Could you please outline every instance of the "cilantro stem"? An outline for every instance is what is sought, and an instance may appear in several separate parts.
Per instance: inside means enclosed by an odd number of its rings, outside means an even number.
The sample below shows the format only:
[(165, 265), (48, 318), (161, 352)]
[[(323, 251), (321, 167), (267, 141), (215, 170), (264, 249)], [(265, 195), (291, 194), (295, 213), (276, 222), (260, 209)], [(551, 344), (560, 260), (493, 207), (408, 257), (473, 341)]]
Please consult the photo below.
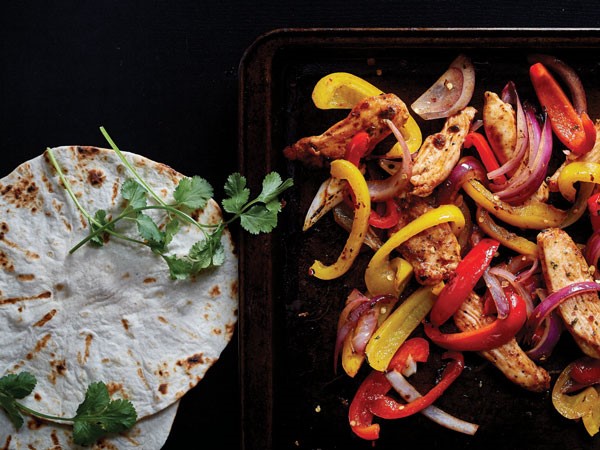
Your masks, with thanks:
[(148, 210), (165, 210), (184, 219), (185, 221), (195, 225), (205, 234), (206, 234), (205, 228), (217, 228), (222, 224), (207, 225), (199, 223), (187, 214), (167, 204), (162, 205), (150, 205), (137, 208), (127, 209), (114, 218), (102, 225), (98, 225), (95, 231), (89, 234), (68, 251), (72, 254), (95, 237), (107, 232), (127, 241), (148, 246), (146, 242), (137, 240), (121, 234), (111, 232), (109, 228), (114, 224), (132, 214)]
[(24, 412), (30, 415), (37, 417), (55, 422), (74, 422), (75, 418), (67, 418), (49, 415), (33, 410), (18, 402), (14, 401), (14, 405)]
[(71, 185), (66, 179), (63, 172), (54, 155), (53, 150), (47, 147), (47, 153), (50, 160), (56, 171), (68, 194), (77, 207), (84, 216), (91, 222), (99, 226), (99, 224), (83, 207), (78, 200), (72, 189)]
[(125, 157), (121, 150), (117, 146), (103, 126), (99, 127), (101, 132), (111, 147), (115, 152), (127, 168), (138, 181), (152, 196), (158, 203), (164, 206), (168, 206), (167, 205), (158, 194), (155, 193), (146, 182), (139, 174), (131, 164)]

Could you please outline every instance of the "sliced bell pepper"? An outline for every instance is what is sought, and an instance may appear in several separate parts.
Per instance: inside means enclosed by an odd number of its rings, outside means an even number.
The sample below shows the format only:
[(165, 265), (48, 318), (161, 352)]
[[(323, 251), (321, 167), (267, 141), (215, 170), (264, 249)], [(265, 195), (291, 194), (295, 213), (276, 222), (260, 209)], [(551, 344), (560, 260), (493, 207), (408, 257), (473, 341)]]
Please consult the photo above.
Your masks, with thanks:
[(398, 297), (411, 279), (414, 272), (412, 265), (407, 261), (399, 257), (391, 259), (380, 271), (374, 271), (369, 274), (368, 286), (370, 295), (391, 295)]
[(455, 333), (445, 334), (437, 327), (430, 323), (424, 324), (424, 329), (427, 336), (436, 344), (445, 349), (459, 351), (487, 351), (498, 347), (510, 341), (524, 325), (527, 319), (527, 310), (525, 301), (511, 289), (507, 288), (505, 291), (509, 298), (510, 309), (508, 316), (504, 319), (497, 319), (493, 322), (474, 330)]
[(463, 190), (480, 206), (501, 220), (511, 225), (524, 229), (532, 229), (541, 230), (546, 228), (555, 227), (563, 228), (577, 221), (585, 211), (585, 203), (593, 190), (594, 184), (584, 183), (580, 188), (576, 201), (569, 210), (562, 210), (546, 203), (538, 202), (533, 202), (521, 205), (513, 206), (501, 200), (487, 189), (481, 182), (475, 179), (471, 179), (462, 185)]
[[(493, 151), (485, 138), (482, 134), (475, 132), (469, 132), (466, 136), (463, 145), (464, 148), (468, 148), (475, 147), (488, 173), (489, 172), (497, 169), (500, 167), (497, 159)], [(500, 175), (493, 181), (500, 183), (506, 182), (506, 178), (504, 175)]]
[(389, 292), (377, 292), (380, 287), (377, 283), (382, 281), (382, 274), (384, 274), (385, 279), (389, 279), (389, 283), (393, 283), (395, 270), (390, 266), (389, 255), (400, 245), (407, 240), (424, 230), (442, 223), (450, 222), (454, 222), (456, 228), (461, 230), (465, 225), (465, 219), (460, 209), (454, 205), (443, 205), (428, 211), (393, 234), (389, 238), (379, 249), (373, 256), (365, 271), (365, 280), (368, 291), (373, 295), (380, 293), (384, 294)]
[(535, 63), (530, 68), (530, 77), (540, 103), (547, 113), (551, 123), (554, 133), (563, 144), (577, 155), (585, 154), (593, 148), (595, 142), (596, 132), (593, 122), (585, 111), (579, 115), (569, 99), (558, 83), (542, 63)]
[(429, 286), (425, 286), (420, 288), (412, 294), (392, 312), (392, 313), (378, 328), (370, 339), (365, 349), (365, 355), (370, 366), (376, 370), (381, 371), (385, 371), (388, 367), (394, 355), (400, 347), (425, 318), (429, 312), (435, 300), (436, 294), (434, 293), (435, 287)]
[(558, 178), (557, 183), (560, 193), (568, 200), (572, 202), (576, 199), (576, 190), (574, 186), (576, 182), (600, 183), (600, 164), (591, 162), (581, 162), (575, 161), (568, 164), (562, 169)]
[(370, 138), (368, 134), (364, 131), (360, 131), (354, 135), (347, 145), (345, 159), (349, 161), (358, 167), (361, 159), (365, 154), (368, 150)]
[(439, 327), (449, 319), (456, 311), (468, 296), (491, 263), (492, 259), (499, 248), (500, 243), (494, 239), (484, 238), (477, 243), (465, 256), (459, 263), (452, 277), (445, 285), (439, 295), (430, 313), (430, 320), (433, 325)]
[(527, 239), (512, 232), (496, 223), (492, 218), (489, 212), (480, 207), (478, 207), (476, 211), (476, 223), (485, 233), (485, 234), (498, 241), (504, 246), (513, 250), (520, 254), (530, 256), (533, 258), (538, 258), (538, 248), (537, 244)]
[(354, 218), (349, 236), (345, 245), (341, 253), (336, 262), (331, 265), (327, 266), (318, 260), (314, 262), (308, 273), (322, 280), (329, 280), (337, 278), (344, 274), (349, 270), (357, 256), (364, 241), (368, 228), (368, 219), (370, 214), (371, 206), (370, 197), (367, 184), (360, 170), (353, 164), (345, 160), (340, 159), (332, 161), (330, 172), (332, 177), (346, 180), (353, 192), (355, 197), (355, 209)]
[(584, 357), (574, 362), (570, 375), (573, 380), (579, 383), (587, 386), (600, 383), (600, 360), (589, 357)]
[(594, 194), (588, 198), (587, 203), (588, 210), (592, 227), (595, 232), (600, 228), (600, 191), (599, 193)]
[(389, 229), (397, 225), (400, 218), (395, 202), (392, 198), (385, 201), (386, 212), (385, 210), (385, 215), (379, 215), (376, 211), (372, 209), (369, 220), (369, 224), (374, 227), (381, 229)]
[(374, 415), (385, 419), (398, 419), (410, 416), (419, 412), (433, 404), (447, 389), (458, 377), (462, 373), (464, 366), (464, 358), (462, 354), (458, 352), (446, 352), (442, 357), (445, 359), (449, 358), (453, 360), (445, 367), (440, 380), (435, 386), (424, 395), (406, 404), (398, 402), (390, 396), (378, 396), (370, 401), (369, 408)]
[[(374, 415), (369, 408), (370, 403), (375, 399), (386, 395), (391, 388), (391, 386), (384, 373), (379, 371), (372, 371), (360, 385), (350, 405), (348, 417), (352, 431), (358, 436), (367, 440), (378, 440), (380, 428), (379, 424), (372, 423)], [(405, 366), (409, 357), (418, 362), (423, 362), (427, 361), (429, 354), (429, 345), (427, 341), (422, 338), (413, 338), (406, 341), (397, 351), (390, 363), (390, 368), (398, 368), (400, 371)]]

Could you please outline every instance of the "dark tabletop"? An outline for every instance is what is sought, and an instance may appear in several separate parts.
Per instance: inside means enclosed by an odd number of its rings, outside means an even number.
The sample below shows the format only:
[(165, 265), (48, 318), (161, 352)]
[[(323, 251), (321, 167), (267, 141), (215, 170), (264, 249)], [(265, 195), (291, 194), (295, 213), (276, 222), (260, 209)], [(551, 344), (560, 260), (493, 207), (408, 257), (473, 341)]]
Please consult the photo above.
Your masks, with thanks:
[[(290, 2), (269, 0), (261, 2), (151, 1), (105, 1), (96, 2), (2, 2), (0, 9), (1, 64), (0, 73), (0, 146), (2, 153), (0, 178), (25, 160), (38, 155), (47, 147), (76, 144), (107, 146), (97, 128), (104, 125), (122, 149), (130, 150), (163, 162), (184, 173), (202, 175), (216, 187), (216, 196), (220, 196), (226, 176), (237, 169), (237, 151), (238, 65), (246, 48), (260, 35), (270, 30), (290, 27), (600, 27), (600, 14), (595, 0), (564, 2), (459, 2), (412, 0), (400, 2), (386, 1), (355, 2), (369, 6), (354, 6), (342, 0)], [(191, 448), (191, 443), (219, 442), (218, 448), (239, 448), (239, 395), (236, 333), (220, 359), (208, 372), (202, 382), (184, 397), (171, 436), (165, 449)]]

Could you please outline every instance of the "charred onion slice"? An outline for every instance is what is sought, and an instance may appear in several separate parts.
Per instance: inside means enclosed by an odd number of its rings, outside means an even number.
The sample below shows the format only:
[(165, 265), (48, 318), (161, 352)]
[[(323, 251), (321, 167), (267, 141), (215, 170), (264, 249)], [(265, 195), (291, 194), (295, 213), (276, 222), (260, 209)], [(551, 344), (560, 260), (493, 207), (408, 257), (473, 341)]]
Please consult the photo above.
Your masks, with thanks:
[(410, 105), (414, 112), (424, 119), (428, 120), (448, 117), (458, 112), (468, 105), (473, 95), (475, 83), (475, 70), (469, 58), (464, 55), (459, 55), (451, 64), (445, 73), (426, 91), (414, 102)]

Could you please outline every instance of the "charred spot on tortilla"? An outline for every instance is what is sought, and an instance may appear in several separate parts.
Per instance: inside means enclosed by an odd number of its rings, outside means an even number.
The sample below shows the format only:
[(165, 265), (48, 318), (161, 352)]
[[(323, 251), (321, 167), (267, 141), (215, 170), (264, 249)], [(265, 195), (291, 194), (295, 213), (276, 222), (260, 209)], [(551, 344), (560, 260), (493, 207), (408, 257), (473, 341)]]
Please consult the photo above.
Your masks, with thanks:
[(32, 325), (35, 327), (41, 327), (43, 326), (53, 318), (57, 312), (57, 310), (56, 309), (52, 309), (47, 313), (39, 320), (35, 323)]
[(0, 250), (0, 266), (4, 271), (9, 272), (14, 272), (15, 269), (12, 261), (4, 251)]
[(157, 281), (156, 278), (152, 277), (148, 277), (144, 279), (143, 282), (147, 284), (151, 283), (155, 283)]
[(158, 390), (160, 393), (164, 395), (168, 393), (168, 384), (164, 383), (163, 383), (159, 385)]
[(221, 293), (220, 287), (217, 284), (210, 289), (209, 294), (212, 297), (216, 297), (220, 295)]
[(89, 170), (88, 171), (88, 175), (87, 179), (89, 184), (94, 187), (101, 187), (106, 178), (106, 177), (102, 171), (98, 169), (91, 169)]
[(31, 417), (27, 422), (27, 428), (31, 430), (38, 430), (44, 426), (46, 424), (40, 419), (38, 419), (34, 417)]

